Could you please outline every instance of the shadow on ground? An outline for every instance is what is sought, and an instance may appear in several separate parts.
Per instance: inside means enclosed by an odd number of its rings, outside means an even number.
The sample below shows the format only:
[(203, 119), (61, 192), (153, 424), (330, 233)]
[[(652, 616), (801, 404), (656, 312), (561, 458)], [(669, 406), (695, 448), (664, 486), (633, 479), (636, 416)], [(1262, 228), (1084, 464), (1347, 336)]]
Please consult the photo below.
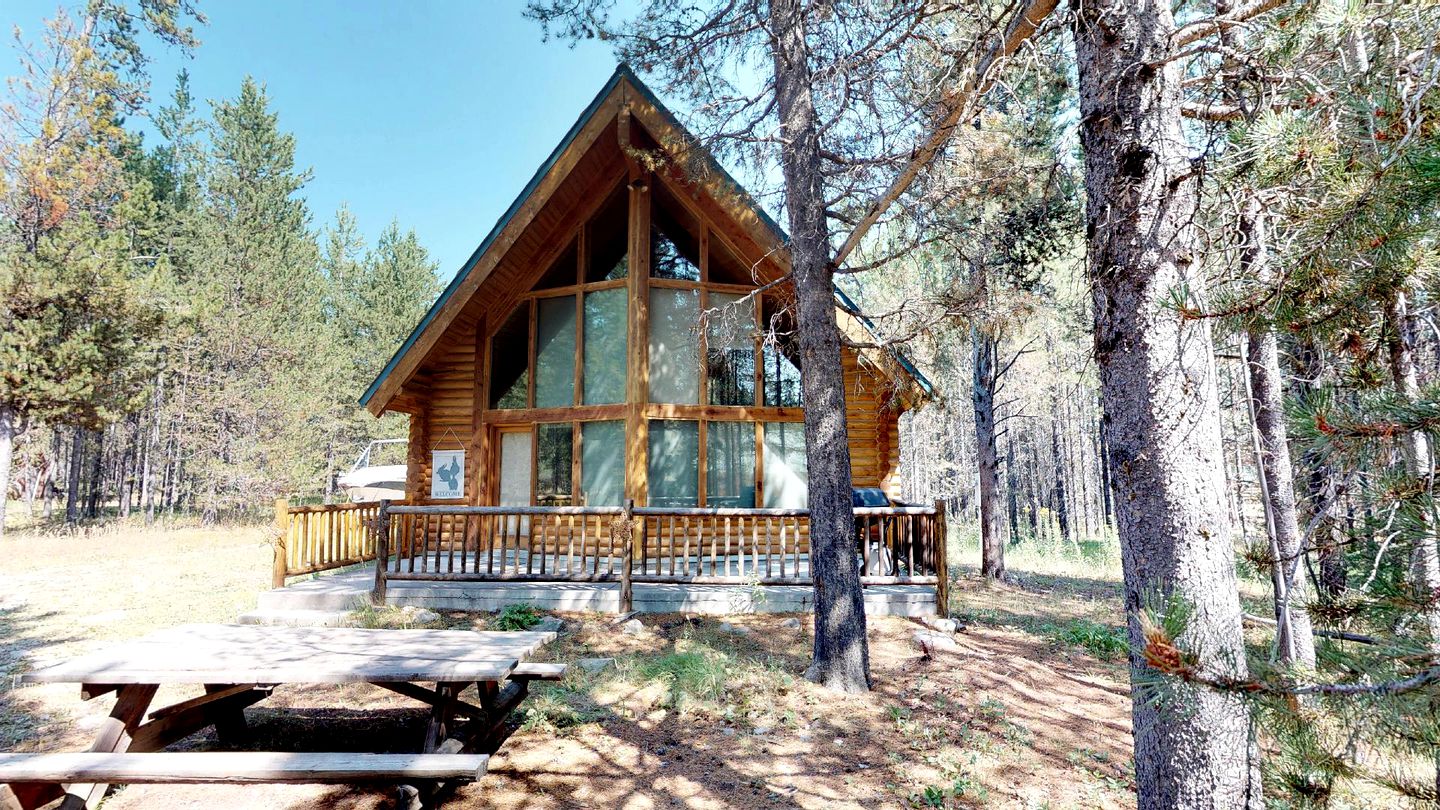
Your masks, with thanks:
[(30, 666), (28, 655), (31, 651), (47, 646), (72, 641), (74, 637), (58, 637), (41, 633), (39, 626), (58, 614), (36, 611), (21, 601), (0, 602), (0, 750), (13, 750), (22, 743), (33, 742), (42, 728), (58, 719), (20, 689), (18, 679)]

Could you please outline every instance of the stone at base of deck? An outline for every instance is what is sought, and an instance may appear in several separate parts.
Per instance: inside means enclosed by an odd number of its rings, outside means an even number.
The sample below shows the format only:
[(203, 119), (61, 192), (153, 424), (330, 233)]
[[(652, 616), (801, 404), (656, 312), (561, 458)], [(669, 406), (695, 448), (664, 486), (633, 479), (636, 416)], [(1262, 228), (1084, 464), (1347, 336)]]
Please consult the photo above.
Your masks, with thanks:
[[(387, 589), (387, 604), (442, 610), (496, 611), (510, 604), (528, 604), (542, 610), (585, 612), (619, 612), (619, 587), (617, 583), (426, 582), (390, 580)], [(781, 585), (753, 586), (634, 583), (632, 608), (643, 613), (686, 613), (720, 615), (767, 612), (784, 613), (813, 611), (813, 589), (807, 586)], [(259, 609), (241, 618), (256, 623), (286, 623), (287, 614), (302, 611), (346, 611), (368, 604), (374, 574), (367, 568), (314, 578), (260, 594)], [(866, 614), (919, 617), (936, 615), (935, 591), (932, 586), (880, 585), (865, 588)]]

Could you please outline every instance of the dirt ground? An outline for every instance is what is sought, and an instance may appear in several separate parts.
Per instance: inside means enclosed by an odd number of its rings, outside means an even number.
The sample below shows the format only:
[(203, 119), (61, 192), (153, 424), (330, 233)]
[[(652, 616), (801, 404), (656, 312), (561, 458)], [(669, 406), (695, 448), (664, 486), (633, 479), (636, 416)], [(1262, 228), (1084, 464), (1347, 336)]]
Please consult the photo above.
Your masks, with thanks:
[[(988, 586), (968, 577), (957, 584), (953, 610), (967, 625), (953, 650), (927, 653), (914, 640), (917, 623), (896, 618), (871, 619), (872, 695), (836, 696), (802, 681), (810, 644), (809, 616), (730, 617), (641, 616), (646, 632), (627, 636), (602, 615), (567, 613), (561, 639), (538, 657), (573, 663), (588, 657), (615, 657), (615, 665), (592, 675), (575, 666), (566, 682), (538, 688), (523, 708), (521, 723), (479, 782), (457, 790), (442, 806), (457, 808), (684, 808), (1125, 807), (1134, 805), (1126, 674), (1104, 645), (1119, 615), (1117, 584), (1102, 572), (1094, 578), (1021, 573), (1018, 585)], [(259, 532), (190, 530), (93, 537), (7, 538), (0, 546), (7, 563), (0, 605), (0, 676), (180, 621), (223, 621), (251, 604), (268, 570)], [(252, 747), (276, 750), (415, 750), (425, 719), (417, 704), (371, 686), (341, 688), (285, 687), (248, 711)], [(137, 786), (115, 790), (105, 808), (378, 808), (394, 806), (394, 789), (304, 786)], [(84, 746), (113, 699), (81, 702), (73, 685), (0, 690), (0, 749), (75, 750)], [(451, 613), (441, 623), (454, 627), (493, 627), (494, 616)], [(220, 747), (208, 730), (176, 746), (200, 751)], [(199, 692), (162, 689), (157, 706)]]

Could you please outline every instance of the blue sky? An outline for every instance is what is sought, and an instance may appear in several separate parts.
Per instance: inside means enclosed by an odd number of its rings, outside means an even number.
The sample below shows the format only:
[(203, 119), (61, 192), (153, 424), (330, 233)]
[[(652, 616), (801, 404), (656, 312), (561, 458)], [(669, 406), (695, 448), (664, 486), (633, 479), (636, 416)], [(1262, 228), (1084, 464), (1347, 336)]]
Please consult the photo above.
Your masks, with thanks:
[[(440, 278), (451, 278), (613, 71), (615, 57), (602, 43), (543, 42), (539, 25), (521, 17), (522, 0), (495, 0), (387, 3), (352, 0), (201, 0), (210, 24), (197, 31), (203, 43), (188, 60), (167, 49), (152, 48), (153, 99), (168, 98), (180, 67), (190, 70), (192, 91), (208, 114), (208, 100), (233, 97), (247, 73), (265, 84), (282, 128), (296, 135), (298, 165), (312, 168), (315, 176), (305, 192), (317, 227), (329, 221), (342, 201), (349, 204), (370, 242), (395, 217), (404, 228), (413, 228), (439, 264)], [(0, 23), (38, 36), (43, 19), (54, 14), (57, 0), (4, 0)], [(18, 68), (12, 47), (0, 51), (0, 75), (13, 76)]]

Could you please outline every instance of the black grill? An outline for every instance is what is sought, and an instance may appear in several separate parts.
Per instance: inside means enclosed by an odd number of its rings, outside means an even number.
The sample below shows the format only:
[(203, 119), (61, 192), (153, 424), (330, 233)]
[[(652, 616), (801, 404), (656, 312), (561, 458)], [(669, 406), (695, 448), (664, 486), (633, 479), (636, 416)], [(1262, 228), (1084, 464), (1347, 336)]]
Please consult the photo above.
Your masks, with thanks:
[(875, 487), (852, 487), (852, 507), (882, 507), (892, 505), (882, 489)]

